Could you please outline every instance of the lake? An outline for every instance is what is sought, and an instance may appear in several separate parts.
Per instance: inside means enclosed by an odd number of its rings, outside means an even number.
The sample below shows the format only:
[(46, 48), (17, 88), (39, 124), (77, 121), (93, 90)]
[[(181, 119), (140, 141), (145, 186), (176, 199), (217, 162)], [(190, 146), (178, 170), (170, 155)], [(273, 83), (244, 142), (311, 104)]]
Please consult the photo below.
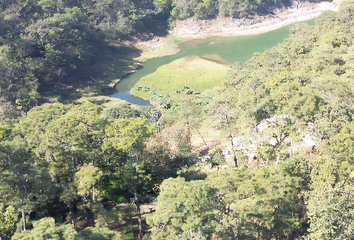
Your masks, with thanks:
[[(139, 98), (132, 96), (129, 92), (138, 81), (143, 77), (154, 72), (161, 66), (183, 57), (196, 55), (199, 56), (212, 56), (218, 55), (220, 60), (227, 64), (231, 64), (235, 62), (244, 62), (250, 59), (255, 52), (261, 52), (282, 42), (289, 36), (289, 31), (293, 24), (277, 30), (257, 35), (230, 37), (211, 37), (203, 39), (197, 39), (184, 42), (179, 45), (181, 51), (177, 54), (158, 58), (154, 58), (146, 61), (141, 69), (121, 80), (116, 86), (117, 92), (110, 97), (120, 98), (129, 102), (143, 106), (148, 106), (150, 103)], [(305, 22), (311, 25), (314, 25), (314, 19)]]

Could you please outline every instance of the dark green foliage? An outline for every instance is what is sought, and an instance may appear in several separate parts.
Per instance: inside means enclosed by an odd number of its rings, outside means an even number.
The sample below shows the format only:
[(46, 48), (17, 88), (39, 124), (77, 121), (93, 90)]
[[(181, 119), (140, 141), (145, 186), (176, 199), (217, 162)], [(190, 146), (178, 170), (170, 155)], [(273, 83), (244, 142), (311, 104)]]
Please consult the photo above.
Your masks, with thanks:
[[(124, 223), (128, 229), (138, 224), (138, 237), (142, 238), (145, 230), (143, 202), (158, 195), (156, 212), (148, 216), (147, 223), (152, 227), (150, 239), (354, 239), (354, 202), (353, 131), (354, 98), (353, 94), (354, 60), (353, 2), (344, 2), (339, 13), (326, 13), (316, 20), (316, 26), (299, 25), (292, 29), (291, 37), (274, 48), (255, 55), (249, 62), (236, 64), (231, 70), (225, 85), (210, 91), (206, 97), (205, 108), (188, 103), (182, 106), (183, 127), (170, 126), (156, 130), (154, 125), (162, 114), (150, 108), (138, 110), (126, 105), (102, 113), (102, 107), (91, 103), (77, 105), (47, 104), (29, 109), (36, 103), (38, 83), (61, 80), (66, 72), (91, 58), (92, 39), (116, 37), (127, 34), (134, 29), (120, 28), (121, 24), (137, 24), (142, 13), (139, 1), (1, 1), (0, 28), (0, 86), (3, 93), (28, 114), (16, 119), (18, 112), (2, 103), (0, 112), (9, 112), (6, 117), (0, 116), (0, 239), (11, 239), (117, 240), (122, 238), (117, 229), (121, 223), (121, 216), (125, 215)], [(196, 162), (190, 139), (192, 130), (198, 131), (209, 114), (216, 118), (214, 127), (226, 130), (234, 155), (235, 169), (205, 169), (202, 164), (190, 166)], [(196, 15), (200, 18), (210, 18), (217, 15), (218, 1), (173, 1), (155, 0), (157, 9), (166, 15), (170, 11), (182, 18)], [(223, 160), (222, 149), (217, 149), (210, 155), (211, 166), (220, 166)], [(254, 151), (255, 157), (249, 160), (255, 167), (242, 167), (249, 164), (237, 155)], [(315, 138), (315, 145), (305, 148), (301, 139), (308, 135)], [(260, 8), (256, 6), (269, 3), (234, 3), (239, 7)], [(116, 202), (125, 202), (126, 212)], [(180, 92), (192, 91), (186, 86)], [(262, 131), (259, 124), (268, 125)], [(176, 176), (182, 172), (186, 179)], [(86, 225), (72, 226), (84, 221)], [(151, 121), (151, 115), (155, 115), (155, 121)], [(278, 6), (286, 3), (273, 2)]]
[[(0, 217), (0, 237), (11, 236), (15, 230), (15, 224), (20, 222), (21, 226), (18, 231), (28, 230), (35, 217), (48, 217), (53, 215), (62, 221), (68, 220), (75, 224), (78, 202), (100, 205), (103, 198), (115, 201), (130, 201), (130, 197), (134, 197), (134, 202), (137, 206), (150, 194), (156, 195), (156, 189), (163, 179), (172, 176), (176, 176), (176, 172), (185, 166), (190, 152), (189, 142), (184, 142), (182, 137), (175, 140), (175, 144), (178, 145), (177, 153), (166, 147), (160, 142), (153, 142), (148, 149), (146, 145), (154, 131), (154, 125), (145, 118), (136, 118), (136, 114), (148, 115), (150, 109), (146, 109), (141, 112), (125, 106), (119, 110), (119, 115), (108, 118), (102, 112), (102, 108), (90, 102), (78, 105), (46, 104), (31, 109), (27, 115), (11, 123), (3, 122), (1, 126), (0, 159), (0, 168), (2, 173), (0, 177), (0, 212), (5, 215)], [(31, 233), (16, 233), (16, 239), (48, 239), (50, 234), (59, 235), (66, 235), (62, 231), (74, 231), (76, 238), (67, 239), (120, 239), (116, 233), (107, 229), (95, 228), (88, 228), (78, 233), (67, 225), (55, 225), (53, 219), (44, 220), (36, 223)], [(91, 216), (88, 209), (85, 205), (82, 210), (87, 212), (85, 216)], [(141, 218), (141, 212), (138, 206), (137, 212)], [(118, 224), (113, 222), (106, 225)], [(20, 214), (22, 221), (18, 218)], [(46, 230), (43, 225), (48, 226)]]
[(121, 38), (129, 36), (142, 27), (143, 19), (154, 14), (155, 7), (152, 0), (146, 1), (97, 1), (93, 0), (83, 1), (72, 1), (38, 0), (26, 1), (19, 0), (1, 2), (0, 11), (0, 79), (1, 101), (10, 102), (17, 105), (21, 110), (26, 112), (38, 103), (36, 99), (40, 98), (39, 89), (44, 83), (51, 87), (66, 81), (69, 77), (69, 72), (72, 76), (74, 70), (81, 66), (91, 65), (98, 53), (97, 45), (105, 45), (105, 41), (114, 39), (119, 44)]
[(173, 239), (177, 236), (182, 239), (189, 239), (196, 235), (201, 239), (209, 239), (213, 234), (225, 239), (230, 238), (239, 239), (256, 239), (260, 237), (267, 239), (278, 239), (291, 233), (295, 230), (300, 228), (301, 219), (297, 212), (302, 201), (298, 198), (300, 178), (287, 173), (284, 169), (288, 166), (284, 164), (277, 167), (260, 169), (256, 174), (252, 174), (249, 170), (245, 169), (227, 171), (223, 170), (208, 176), (207, 180), (186, 182), (181, 178), (165, 180), (161, 186), (161, 192), (158, 198), (157, 214), (148, 219), (153, 228), (152, 239)]
[(353, 165), (346, 162), (340, 162), (337, 160), (327, 159), (323, 159), (312, 173), (312, 181), (311, 186), (313, 190), (309, 192), (308, 196), (309, 198), (308, 213), (310, 218), (309, 239), (313, 239), (317, 240), (322, 239), (351, 239), (354, 237), (353, 224), (354, 213), (353, 209), (354, 205), (353, 198), (353, 184), (354, 170)]
[(123, 106), (108, 109), (106, 112), (107, 117), (111, 119), (124, 118), (134, 118), (141, 117), (142, 114), (137, 110), (132, 108), (128, 105), (121, 105)]
[(211, 153), (210, 157), (211, 158), (206, 161), (210, 164), (212, 168), (216, 166), (217, 167), (219, 168), (219, 165), (222, 163), (224, 159), (222, 149), (219, 148), (215, 150)]
[[(280, 7), (288, 4), (288, 1), (276, 1), (266, 0), (262, 1), (208, 0), (147, 0), (143, 1), (131, 0), (87, 0), (83, 1), (75, 0), (67, 1), (45, 0), (33, 0), (29, 1), (16, 0), (2, 2), (0, 8), (0, 79), (1, 101), (10, 102), (25, 112), (37, 104), (40, 97), (40, 93), (47, 89), (60, 86), (64, 83), (74, 85), (71, 81), (79, 81), (81, 69), (91, 66), (101, 54), (102, 48), (108, 42), (119, 46), (122, 39), (127, 39), (134, 35), (143, 35), (161, 32), (161, 28), (166, 29), (167, 22), (195, 16), (200, 19), (208, 19), (223, 16), (242, 17), (254, 14), (272, 11), (274, 7)], [(166, 101), (163, 108), (168, 109), (172, 108), (172, 103)], [(338, 75), (344, 74), (343, 69), (336, 69)], [(63, 93), (58, 100), (63, 100)], [(335, 40), (332, 44), (338, 44)], [(104, 60), (110, 57), (104, 56)]]
[(75, 239), (80, 240), (78, 239), (97, 240), (120, 240), (122, 239), (120, 233), (110, 230), (107, 228), (93, 227), (88, 227), (78, 233)]
[[(352, 89), (353, 82), (354, 50), (353, 40), (354, 36), (352, 25), (353, 18), (350, 9), (354, 8), (352, 3), (345, 3), (346, 11), (338, 13), (326, 12), (317, 19), (314, 26), (300, 24), (292, 29), (290, 37), (281, 44), (262, 53), (255, 54), (248, 62), (236, 64), (231, 70), (225, 86), (211, 94), (213, 100), (205, 110), (216, 116), (223, 116), (221, 123), (227, 122), (225, 116), (228, 116), (230, 127), (225, 128), (230, 136), (247, 136), (252, 143), (241, 150), (245, 154), (253, 151), (259, 159), (265, 163), (271, 160), (278, 162), (285, 159), (291, 155), (293, 146), (298, 144), (307, 135), (318, 141), (326, 140), (333, 141), (335, 136), (337, 142), (336, 151), (341, 152), (345, 151), (350, 152), (350, 136), (351, 128), (347, 125), (352, 121), (354, 114), (354, 97)], [(261, 123), (268, 126), (262, 131), (256, 127)], [(217, 127), (225, 126), (218, 123)], [(240, 150), (235, 145), (234, 149)]]
[(49, 239), (74, 240), (80, 240), (84, 239), (91, 240), (118, 240), (122, 239), (119, 233), (112, 231), (107, 228), (93, 227), (89, 227), (81, 231), (77, 232), (72, 226), (68, 224), (58, 225), (55, 224), (55, 220), (52, 218), (42, 218), (42, 219), (34, 223), (33, 229), (29, 231), (24, 232), (15, 234), (12, 239), (17, 240), (45, 240)]
[(17, 215), (15, 208), (12, 206), (8, 206), (5, 208), (6, 207), (1, 207), (0, 210), (0, 234), (2, 234), (2, 237), (6, 237), (10, 238), (10, 236), (12, 236), (14, 232), (16, 227)]
[(269, 0), (259, 1), (253, 1), (231, 0), (173, 0), (172, 3), (164, 2), (164, 6), (168, 5), (172, 9), (170, 14), (172, 19), (185, 19), (190, 17), (195, 16), (199, 19), (211, 19), (220, 16), (233, 17), (237, 18), (242, 17), (269, 12), (278, 7), (286, 6), (291, 4), (293, 2), (288, 0), (280, 1)]

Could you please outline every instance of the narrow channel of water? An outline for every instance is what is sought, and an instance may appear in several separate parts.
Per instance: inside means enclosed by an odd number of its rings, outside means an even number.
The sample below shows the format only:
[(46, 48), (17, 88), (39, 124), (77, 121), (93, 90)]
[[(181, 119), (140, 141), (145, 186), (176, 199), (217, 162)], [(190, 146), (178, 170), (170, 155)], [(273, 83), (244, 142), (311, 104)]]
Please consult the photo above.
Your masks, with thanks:
[[(198, 55), (196, 56), (217, 54), (224, 60), (229, 63), (240, 62), (244, 62), (251, 58), (254, 52), (262, 52), (265, 48), (270, 48), (284, 41), (289, 35), (289, 30), (295, 24), (263, 34), (247, 36), (227, 37), (212, 37), (203, 39), (191, 40), (183, 43), (179, 45), (181, 50), (178, 54), (174, 55), (151, 59), (146, 61), (143, 67), (120, 81), (116, 86), (117, 92), (110, 97), (120, 98), (129, 102), (143, 106), (150, 105), (148, 102), (133, 96), (129, 93), (130, 89), (143, 77), (156, 71), (161, 66), (183, 57), (187, 56)], [(313, 26), (314, 20), (310, 20), (305, 22)]]

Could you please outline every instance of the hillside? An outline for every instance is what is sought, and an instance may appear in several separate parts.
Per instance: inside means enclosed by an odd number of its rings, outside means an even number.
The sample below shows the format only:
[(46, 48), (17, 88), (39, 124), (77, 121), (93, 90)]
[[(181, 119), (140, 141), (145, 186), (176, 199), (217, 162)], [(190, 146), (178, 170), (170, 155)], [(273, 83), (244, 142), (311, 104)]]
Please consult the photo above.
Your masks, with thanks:
[[(265, 240), (298, 239), (324, 240), (341, 239), (354, 239), (354, 137), (354, 1), (343, 1), (337, 12), (324, 12), (315, 21), (314, 25), (298, 24), (291, 29), (289, 37), (274, 47), (255, 54), (247, 62), (224, 63), (219, 55), (207, 54), (202, 57), (188, 56), (169, 62), (141, 79), (133, 89), (135, 94), (151, 101), (153, 106), (142, 107), (100, 95), (100, 91), (89, 93), (95, 84), (109, 93), (112, 89), (108, 84), (116, 73), (125, 74), (135, 71), (139, 64), (134, 58), (140, 53), (124, 43), (141, 29), (145, 22), (163, 16), (166, 23), (188, 18), (212, 19), (225, 15), (235, 17), (250, 16), (284, 6), (290, 2), (259, 1), (255, 2), (178, 0), (134, 1), (12, 1), (0, 2), (0, 92), (1, 96), (0, 135), (0, 240), (65, 240), (202, 239), (206, 240), (229, 239)], [(39, 94), (44, 88), (49, 97), (56, 98), (55, 86), (61, 86), (59, 102), (38, 104)], [(196, 152), (195, 142), (204, 146)], [(91, 79), (89, 86), (84, 81), (85, 76)], [(104, 48), (95, 48), (102, 43)]]

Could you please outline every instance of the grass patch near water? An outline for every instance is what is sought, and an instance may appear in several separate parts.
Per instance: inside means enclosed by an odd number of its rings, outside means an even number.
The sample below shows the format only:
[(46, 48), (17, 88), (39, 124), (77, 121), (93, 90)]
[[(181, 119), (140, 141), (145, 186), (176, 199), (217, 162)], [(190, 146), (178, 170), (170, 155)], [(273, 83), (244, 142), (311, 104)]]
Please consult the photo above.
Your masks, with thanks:
[(162, 66), (153, 73), (142, 78), (131, 91), (132, 94), (141, 98), (152, 101), (153, 95), (160, 95), (167, 96), (173, 101), (178, 101), (191, 99), (200, 94), (204, 91), (215, 87), (223, 83), (227, 73), (228, 67), (224, 65), (198, 57), (192, 56), (194, 57), (185, 57)]

